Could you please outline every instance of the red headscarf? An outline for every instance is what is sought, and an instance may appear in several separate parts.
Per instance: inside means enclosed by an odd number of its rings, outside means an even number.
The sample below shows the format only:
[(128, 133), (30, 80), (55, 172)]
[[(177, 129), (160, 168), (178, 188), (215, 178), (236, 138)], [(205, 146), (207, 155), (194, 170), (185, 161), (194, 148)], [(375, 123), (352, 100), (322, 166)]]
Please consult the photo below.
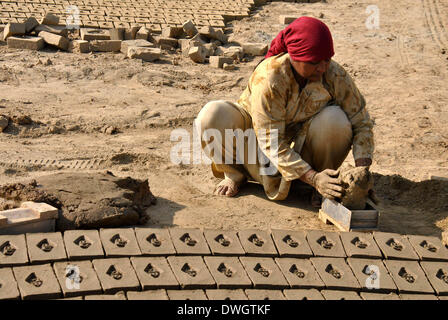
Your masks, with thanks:
[(330, 30), (324, 23), (317, 19), (310, 17), (300, 17), (293, 22), (280, 32), (277, 36), (271, 43), (270, 49), (265, 57), (266, 58), (277, 55), (284, 52), (288, 52), (291, 58), (296, 61), (312, 62), (317, 62), (331, 58), (334, 54), (333, 42)]

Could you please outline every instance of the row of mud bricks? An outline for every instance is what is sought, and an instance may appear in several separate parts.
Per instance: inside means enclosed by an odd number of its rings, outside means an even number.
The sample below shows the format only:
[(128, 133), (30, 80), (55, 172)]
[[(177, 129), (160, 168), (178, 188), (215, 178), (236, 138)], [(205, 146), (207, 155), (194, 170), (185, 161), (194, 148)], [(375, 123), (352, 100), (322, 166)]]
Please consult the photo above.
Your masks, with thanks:
[(316, 230), (300, 231), (276, 230), (267, 231), (257, 230), (228, 231), (173, 228), (169, 229), (145, 228), (122, 228), (118, 229), (78, 230), (73, 231), (0, 236), (0, 299), (57, 299), (62, 298), (95, 299), (286, 299), (444, 299), (448, 294), (448, 248), (439, 238), (376, 232), (372, 234), (351, 232), (343, 233)]

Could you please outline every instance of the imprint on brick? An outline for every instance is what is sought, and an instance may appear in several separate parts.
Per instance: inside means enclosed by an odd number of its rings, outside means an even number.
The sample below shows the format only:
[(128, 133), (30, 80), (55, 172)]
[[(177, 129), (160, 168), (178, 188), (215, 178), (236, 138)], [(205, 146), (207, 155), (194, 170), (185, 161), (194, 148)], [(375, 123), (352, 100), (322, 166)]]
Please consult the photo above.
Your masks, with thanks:
[(188, 263), (185, 263), (181, 269), (181, 271), (192, 277), (195, 277), (197, 275), (197, 271), (192, 268), (191, 267)]
[(252, 234), (248, 239), (248, 241), (253, 243), (255, 245), (259, 247), (263, 246), (264, 242), (264, 241), (255, 234)]
[(342, 273), (333, 267), (332, 264), (330, 264), (326, 267), (325, 271), (331, 275), (335, 278), (337, 279), (341, 279), (342, 277)]
[(109, 240), (118, 247), (122, 248), (126, 246), (128, 242), (129, 241), (124, 238), (119, 235), (121, 234), (116, 234)]
[(388, 240), (386, 244), (393, 248), (394, 250), (398, 251), (402, 251), (403, 249), (403, 245), (399, 242), (396, 240), (392, 238), (393, 239)]
[(123, 275), (114, 265), (111, 265), (108, 270), (107, 273), (109, 276), (116, 280), (118, 280), (122, 279)]
[(36, 287), (41, 287), (43, 283), (43, 281), (37, 277), (35, 273), (34, 272), (29, 275), (28, 276), (25, 280), (28, 283)]
[(436, 277), (448, 284), (448, 272), (446, 272), (442, 269), (439, 269), (436, 275)]
[(150, 275), (154, 278), (158, 278), (160, 275), (160, 271), (155, 268), (151, 263), (149, 263), (144, 270), (144, 271)]
[(156, 247), (160, 247), (162, 243), (161, 242), (157, 237), (158, 236), (154, 233), (153, 233), (149, 235), (146, 239), (149, 243)]
[(334, 243), (325, 236), (323, 236), (317, 240), (317, 243), (323, 247), (323, 248), (328, 249), (328, 250), (333, 248), (334, 247)]
[(435, 246), (431, 243), (430, 243), (425, 240), (424, 241), (420, 243), (420, 246), (429, 251), (434, 253), (438, 250), (436, 246)]
[(224, 264), (226, 263), (221, 263), (218, 267), (218, 269), (217, 270), (222, 273), (227, 277), (231, 277), (233, 276), (233, 272), (229, 267)]
[(92, 244), (91, 240), (83, 235), (74, 240), (74, 243), (80, 247), (80, 248), (85, 249), (89, 248)]
[(295, 240), (289, 235), (285, 236), (282, 240), (288, 245), (293, 248), (295, 248), (299, 246), (299, 243)]
[(222, 234), (221, 234), (217, 236), (214, 240), (220, 244), (221, 245), (225, 247), (228, 247), (230, 244), (231, 243), (229, 239)]
[(1, 251), (3, 255), (7, 256), (11, 256), (15, 253), (16, 249), (10, 242), (11, 241), (5, 241), (0, 247), (0, 253)]
[(415, 281), (415, 276), (408, 272), (405, 267), (402, 267), (399, 272), (398, 275), (403, 278), (409, 283), (414, 283)]
[(41, 249), (42, 251), (47, 252), (51, 252), (55, 246), (56, 245), (47, 240), (49, 239), (42, 239), (37, 245), (37, 247)]
[(299, 278), (305, 278), (306, 275), (304, 271), (297, 269), (299, 268), (295, 265), (297, 264), (293, 264), (289, 270), (289, 272), (290, 272), (295, 275)]
[(192, 238), (189, 234), (190, 233), (186, 233), (180, 237), (180, 240), (189, 246), (195, 246), (197, 243), (197, 241)]
[(368, 246), (368, 244), (364, 241), (365, 240), (358, 237), (355, 237), (351, 242), (352, 244), (358, 248), (362, 249), (366, 249)]
[(257, 263), (257, 264), (254, 269), (257, 273), (259, 273), (264, 277), (269, 277), (270, 275), (270, 271), (263, 267), (262, 267), (260, 263)]

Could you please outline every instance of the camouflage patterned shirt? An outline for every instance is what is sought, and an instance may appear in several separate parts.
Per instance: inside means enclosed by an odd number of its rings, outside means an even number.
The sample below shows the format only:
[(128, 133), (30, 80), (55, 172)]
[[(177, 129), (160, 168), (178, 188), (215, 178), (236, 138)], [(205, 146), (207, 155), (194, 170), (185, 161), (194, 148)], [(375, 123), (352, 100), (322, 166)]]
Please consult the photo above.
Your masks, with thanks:
[[(252, 116), (252, 122), (260, 148), (269, 158), (270, 142), (270, 133), (274, 129), (278, 129), (278, 159), (277, 168), (287, 182), (299, 178), (312, 167), (304, 161), (296, 150), (301, 150), (312, 118), (327, 105), (339, 105), (347, 115), (352, 124), (353, 136), (353, 154), (355, 159), (366, 158), (372, 158), (374, 147), (373, 134), (372, 130), (373, 124), (365, 107), (366, 103), (350, 75), (335, 61), (331, 61), (328, 71), (323, 75), (322, 82), (310, 82), (301, 90), (294, 76), (293, 69), (289, 59), (289, 54), (285, 53), (267, 59), (260, 63), (249, 79), (249, 84), (237, 102)], [(293, 148), (292, 141), (301, 141), (301, 146)], [(259, 135), (260, 129), (265, 129), (266, 134)]]

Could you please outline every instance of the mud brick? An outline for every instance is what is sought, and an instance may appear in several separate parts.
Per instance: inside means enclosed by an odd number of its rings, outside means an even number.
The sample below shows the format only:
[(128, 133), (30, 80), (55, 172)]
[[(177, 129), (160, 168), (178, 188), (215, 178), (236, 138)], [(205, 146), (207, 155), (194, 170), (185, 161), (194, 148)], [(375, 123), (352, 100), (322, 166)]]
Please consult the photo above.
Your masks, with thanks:
[(39, 263), (59, 261), (66, 260), (67, 257), (62, 236), (60, 232), (56, 232), (54, 233), (27, 233), (26, 236), (29, 258), (31, 263)]
[(84, 300), (126, 300), (126, 297), (125, 293), (120, 291), (115, 294), (94, 295), (86, 296), (84, 298)]
[(113, 22), (107, 21), (99, 21), (98, 24), (99, 28), (104, 29), (109, 29), (114, 28), (114, 26)]
[(235, 231), (230, 231), (216, 230), (206, 229), (204, 231), (204, 235), (213, 255), (244, 255), (245, 253), (241, 245), (237, 235)]
[(70, 260), (91, 259), (104, 257), (104, 253), (98, 231), (96, 230), (69, 230), (64, 232), (64, 241), (67, 253)]
[(432, 262), (421, 261), (420, 264), (424, 271), (432, 286), (435, 290), (438, 295), (448, 295), (448, 262)]
[(27, 245), (26, 244), (25, 236), (22, 234), (20, 235), (0, 235), (0, 267), (16, 266), (25, 265), (28, 263)]
[(349, 266), (346, 263), (343, 258), (311, 258), (310, 260), (316, 269), (320, 277), (323, 281), (328, 289), (341, 290), (356, 290), (361, 288), (357, 280)]
[(159, 48), (154, 48), (134, 47), (129, 47), (128, 50), (127, 56), (132, 59), (140, 59), (144, 61), (151, 62), (160, 59), (161, 53), (161, 49)]
[(3, 31), (3, 39), (5, 42), (7, 38), (11, 36), (20, 35), (24, 35), (26, 32), (26, 27), (24, 23), (8, 23), (5, 27)]
[(167, 290), (167, 294), (168, 294), (170, 300), (208, 300), (206, 295), (203, 290)]
[(68, 262), (60, 262), (54, 263), (53, 267), (62, 290), (64, 297), (70, 297), (91, 294), (101, 294), (102, 290), (101, 285), (90, 261), (83, 261), (75, 262), (72, 261)]
[(69, 36), (68, 35), (68, 30), (66, 27), (62, 26), (53, 26), (41, 25), (37, 25), (39, 26), (35, 27), (34, 32), (37, 34), (41, 32), (42, 31), (44, 31), (59, 35), (65, 37)]
[(81, 28), (80, 31), (80, 35), (82, 40), (88, 40), (86, 41), (97, 40), (109, 40), (111, 39), (109, 31), (105, 30), (90, 28)]
[(39, 23), (36, 18), (32, 17), (30, 17), (24, 22), (25, 24), (26, 33), (28, 33), (32, 31), (36, 27), (40, 24)]
[(252, 288), (252, 283), (243, 267), (237, 257), (204, 257), (205, 262), (217, 284), (217, 289)]
[(20, 298), (20, 294), (18, 288), (17, 289), (17, 284), (15, 279), (11, 268), (3, 268), (1, 269), (0, 270), (0, 300), (10, 299), (13, 300), (17, 300)]
[(109, 30), (109, 34), (110, 40), (124, 40), (124, 34), (125, 28), (113, 28)]
[[(238, 231), (238, 236), (240, 240), (241, 244), (247, 255), (254, 256), (278, 256), (278, 253), (276, 249), (273, 241), (269, 233), (265, 231), (257, 230), (245, 230), (241, 231)], [(212, 57), (210, 57), (210, 63), (212, 63)], [(230, 64), (234, 61), (230, 62), (224, 61)], [(225, 58), (224, 56), (219, 58)]]
[(254, 285), (254, 289), (278, 289), (289, 288), (289, 285), (287, 281), (281, 271), (272, 258), (250, 257), (241, 257), (239, 258), (242, 263), (249, 277)]
[(15, 278), (18, 284), (22, 300), (37, 299), (53, 299), (61, 297), (61, 290), (58, 282), (50, 264), (44, 265), (28, 266), (18, 267), (14, 267), (13, 270)]
[[(347, 261), (359, 283), (360, 283), (362, 290), (367, 291), (388, 292), (398, 290), (395, 284), (384, 265), (381, 259), (370, 259), (348, 258)], [(377, 278), (377, 282), (375, 281)]]
[(394, 293), (375, 293), (365, 292), (361, 292), (360, 295), (363, 300), (400, 300), (400, 299), (398, 295)]
[(385, 260), (384, 262), (394, 281), (398, 288), (400, 293), (434, 293), (434, 291), (427, 279), (424, 272), (417, 261), (391, 260)]
[(328, 290), (322, 290), (321, 293), (327, 301), (328, 300), (362, 300), (360, 296), (356, 293), (358, 292), (348, 291)]
[(263, 56), (267, 53), (268, 47), (268, 45), (263, 43), (242, 43), (241, 45), (243, 48), (244, 53), (249, 55), (256, 56)]
[(148, 23), (144, 25), (146, 26), (145, 27), (150, 30), (151, 33), (161, 33), (161, 29), (162, 31), (160, 24)]
[(311, 230), (307, 232), (307, 239), (310, 246), (315, 256), (324, 257), (347, 257), (343, 247), (342, 243), (340, 239), (339, 233), (335, 232), (328, 232), (317, 230)]
[(160, 290), (152, 290), (140, 292), (137, 292), (133, 291), (127, 292), (127, 299), (130, 300), (169, 300), (166, 290), (162, 289), (158, 289)]
[(145, 27), (141, 27), (137, 33), (136, 35), (136, 39), (139, 39), (148, 40), (148, 39), (150, 36), (150, 31)]
[(271, 234), (274, 241), (276, 247), (279, 253), (280, 257), (308, 257), (313, 256), (313, 254), (306, 239), (306, 235), (305, 231), (274, 230), (271, 230)]
[(41, 19), (40, 24), (51, 25), (58, 25), (59, 23), (59, 17), (51, 13), (48, 13)]
[(435, 295), (427, 294), (400, 294), (400, 299), (403, 300), (439, 300)]
[[(136, 238), (142, 253), (142, 255), (156, 256), (167, 255), (175, 255), (176, 253), (171, 238), (167, 229), (153, 228), (135, 228)], [(152, 45), (152, 44), (148, 42), (148, 45)]]
[(208, 51), (202, 46), (201, 45), (197, 46), (191, 47), (188, 53), (189, 56), (192, 61), (198, 63), (203, 63), (205, 62)]
[(386, 259), (394, 259), (413, 260), (417, 260), (419, 259), (408, 239), (404, 236), (394, 233), (390, 233), (374, 232), (373, 236), (376, 242), (380, 248), (383, 254)]
[(132, 40), (136, 39), (136, 35), (138, 31), (139, 31), (141, 27), (139, 26), (132, 26), (132, 23), (130, 28), (126, 28), (124, 32), (124, 39), (127, 40)]
[(183, 36), (184, 36), (184, 32), (183, 28), (175, 27), (168, 27), (163, 29), (161, 34), (163, 37), (172, 38), (179, 38)]
[(416, 252), (421, 260), (438, 261), (448, 261), (448, 249), (443, 244), (441, 240), (436, 237), (432, 237), (412, 235), (408, 235), (407, 237)]
[(126, 22), (120, 21), (114, 21), (113, 23), (115, 28), (129, 28), (130, 26), (130, 24)]
[(210, 26), (215, 27), (225, 27), (225, 25), (224, 20), (209, 20), (209, 22)]
[(246, 288), (245, 293), (249, 300), (286, 300), (286, 299), (281, 290), (269, 290), (251, 289), (247, 289)]
[(133, 229), (129, 228), (118, 228), (116, 229), (100, 229), (100, 237), (107, 257), (134, 256), (142, 255), (136, 239), (135, 234)]
[(209, 26), (203, 26), (198, 31), (200, 35), (211, 40), (217, 40), (223, 43), (227, 43), (227, 38), (222, 31), (223, 30), (217, 29), (216, 31), (213, 27)]
[(279, 23), (282, 24), (289, 24), (296, 20), (298, 18), (297, 16), (281, 15), (279, 17)]
[(282, 291), (287, 300), (324, 300), (324, 299), (321, 293), (316, 289), (286, 289)]
[(234, 290), (224, 289), (208, 289), (205, 291), (209, 300), (248, 300), (248, 299), (243, 290), (241, 289)]
[(48, 44), (57, 47), (57, 48), (62, 50), (67, 51), (69, 46), (69, 42), (67, 38), (47, 32), (43, 31), (39, 32), (39, 37), (40, 37)]
[(184, 22), (182, 26), (183, 29), (185, 33), (188, 37), (192, 37), (196, 35), (198, 32), (197, 27), (196, 29), (195, 25), (192, 20), (187, 20), (189, 21)]
[(161, 257), (131, 257), (131, 262), (133, 266), (139, 280), (142, 286), (143, 290), (164, 288), (175, 289), (179, 288), (179, 284), (166, 259)]
[(178, 281), (183, 289), (191, 289), (214, 288), (216, 287), (216, 283), (213, 278), (203, 260), (202, 257), (194, 256), (189, 256), (181, 257), (171, 256), (167, 258), (170, 265)]
[(304, 259), (292, 258), (275, 258), (276, 263), (280, 268), (289, 283), (291, 288), (299, 288), (303, 289), (312, 288), (324, 288), (325, 286), (315, 269), (309, 260)]
[(135, 40), (128, 40), (122, 41), (121, 47), (120, 51), (125, 54), (127, 55), (128, 53), (128, 49), (131, 47), (153, 48), (156, 46), (152, 43), (148, 41), (141, 39), (137, 39)]
[(128, 291), (134, 290), (141, 291), (141, 286), (133, 268), (132, 267), (129, 258), (113, 258), (111, 259), (96, 259), (92, 261), (95, 270), (97, 274), (104, 292), (108, 294), (111, 293), (115, 293), (121, 290)]
[(178, 46), (178, 40), (174, 38), (159, 37), (155, 37), (156, 40), (161, 49), (169, 50), (170, 49), (177, 48)]
[(89, 53), (90, 51), (90, 44), (88, 41), (82, 40), (74, 40), (70, 42), (70, 43), (68, 51), (70, 52), (77, 53)]
[(382, 258), (381, 252), (374, 239), (373, 240), (373, 235), (365, 233), (359, 232), (341, 232), (340, 235), (345, 251), (348, 257), (373, 258)]
[(179, 255), (210, 255), (210, 250), (202, 232), (200, 229), (189, 229), (173, 228), (169, 230), (171, 238), (176, 250)]

